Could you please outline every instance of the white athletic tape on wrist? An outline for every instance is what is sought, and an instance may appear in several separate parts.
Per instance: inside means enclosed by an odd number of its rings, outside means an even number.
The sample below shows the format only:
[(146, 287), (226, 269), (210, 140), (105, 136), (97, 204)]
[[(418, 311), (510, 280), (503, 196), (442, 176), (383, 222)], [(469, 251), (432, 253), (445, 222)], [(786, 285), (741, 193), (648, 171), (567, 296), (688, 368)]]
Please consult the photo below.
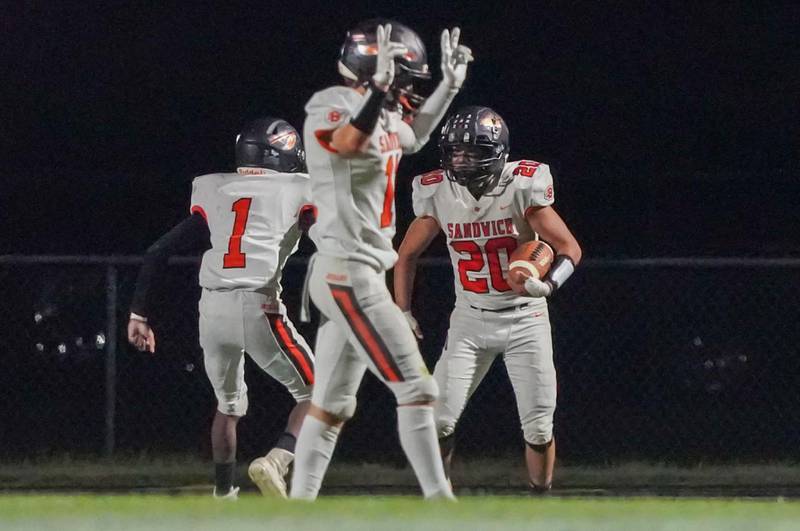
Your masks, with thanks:
[(554, 286), (556, 288), (560, 288), (573, 273), (575, 269), (572, 259), (565, 255), (560, 255), (556, 257), (554, 265), (549, 272), (548, 278)]

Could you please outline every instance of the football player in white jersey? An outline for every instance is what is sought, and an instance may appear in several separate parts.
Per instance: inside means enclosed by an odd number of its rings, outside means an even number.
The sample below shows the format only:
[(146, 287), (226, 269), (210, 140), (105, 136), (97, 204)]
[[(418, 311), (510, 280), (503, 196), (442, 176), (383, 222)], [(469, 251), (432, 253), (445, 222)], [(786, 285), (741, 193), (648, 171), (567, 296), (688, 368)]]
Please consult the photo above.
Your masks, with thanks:
[(155, 337), (148, 321), (150, 302), (150, 285), (164, 268), (170, 255), (198, 247), (205, 248), (198, 280), (203, 289), (199, 305), (199, 339), (204, 355), (205, 369), (218, 403), (211, 431), (212, 448), (216, 471), (215, 497), (235, 498), (238, 491), (234, 478), (236, 459), (236, 425), (248, 410), (247, 387), (244, 380), (244, 354), (248, 354), (259, 367), (286, 387), (297, 403), (289, 415), (285, 432), (266, 456), (255, 460), (247, 472), (264, 493), (286, 497), (285, 476), (293, 459), (296, 438), (309, 403), (314, 376), (314, 358), (311, 350), (289, 320), (280, 297), (281, 272), (288, 258), (296, 249), (302, 231), (312, 224), (314, 213), (302, 142), (296, 130), (282, 119), (264, 118), (247, 123), (236, 142), (236, 172), (203, 175), (194, 179), (189, 216), (149, 248), (138, 278), (128, 326), (128, 339), (139, 350), (155, 351)]
[(441, 36), (443, 80), (421, 107), (413, 86), (416, 79), (429, 77), (425, 46), (412, 30), (396, 22), (372, 20), (360, 24), (349, 32), (341, 51), (339, 69), (345, 83), (315, 93), (307, 104), (304, 131), (314, 200), (319, 209), (319, 219), (309, 232), (318, 249), (307, 276), (309, 294), (323, 315), (316, 342), (317, 376), (310, 409), (300, 432), (290, 497), (309, 500), (316, 498), (343, 423), (353, 415), (356, 405), (356, 393), (366, 368), (380, 378), (396, 396), (400, 443), (414, 470), (426, 498), (453, 498), (438, 453), (432, 404), (437, 395), (437, 386), (426, 368), (414, 338), (385, 284), (385, 271), (392, 267), (397, 257), (391, 242), (395, 231), (394, 206), (394, 181), (401, 155), (423, 147), (465, 79), (471, 51), (458, 43), (460, 30), (444, 31)]
[[(400, 247), (394, 278), (396, 299), (416, 336), (421, 337), (420, 327), (411, 313), (411, 302), (417, 259), (441, 230), (445, 235), (454, 272), (456, 302), (443, 352), (433, 372), (440, 391), (435, 410), (437, 430), (446, 471), (449, 475), (455, 426), (467, 402), (498, 355), (502, 353), (515, 394), (526, 447), (526, 460), (530, 484), (534, 492), (545, 492), (551, 487), (555, 454), (553, 419), (556, 402), (556, 375), (553, 362), (551, 333), (546, 300), (572, 273), (581, 258), (580, 246), (552, 205), (554, 200), (552, 179), (548, 165), (529, 160), (508, 162), (509, 132), (503, 118), (487, 107), (464, 107), (448, 118), (440, 137), (442, 169), (416, 177), (413, 183), (413, 206), (416, 215)], [(509, 257), (519, 244), (541, 237), (553, 246), (557, 255), (550, 271), (543, 279), (527, 279), (522, 293), (514, 292), (507, 281)]]

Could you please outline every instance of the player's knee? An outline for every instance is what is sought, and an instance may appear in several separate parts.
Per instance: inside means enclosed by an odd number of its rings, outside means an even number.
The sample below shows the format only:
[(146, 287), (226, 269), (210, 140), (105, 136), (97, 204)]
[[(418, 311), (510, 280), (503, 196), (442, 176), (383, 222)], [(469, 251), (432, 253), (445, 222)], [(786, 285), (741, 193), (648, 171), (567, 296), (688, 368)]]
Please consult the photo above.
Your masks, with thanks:
[(216, 395), (218, 404), (217, 407), (218, 411), (226, 415), (241, 417), (245, 416), (247, 412), (249, 404), (247, 393), (246, 390), (234, 393), (217, 392)]
[(454, 414), (451, 408), (449, 408), (445, 400), (439, 399), (434, 403), (434, 411), (435, 425), (437, 433), (437, 437), (441, 440), (441, 439), (453, 436), (458, 420), (458, 416)]
[(544, 443), (540, 444), (536, 444), (526, 441), (526, 445), (531, 448), (535, 452), (540, 454), (544, 454), (547, 450), (553, 443), (553, 439), (551, 436), (551, 439)]
[(312, 385), (303, 385), (299, 386), (288, 389), (296, 402), (299, 403), (310, 400), (312, 395), (313, 387)]
[(523, 433), (526, 444), (536, 451), (539, 446), (545, 445), (544, 450), (550, 444), (553, 438), (553, 424), (552, 417), (537, 419), (531, 422), (523, 424)]
[(438, 396), (438, 386), (434, 378), (429, 375), (413, 380), (391, 384), (391, 388), (395, 396), (398, 405), (403, 405), (425, 403), (431, 403), (435, 401)]
[(330, 415), (343, 422), (349, 420), (354, 414), (356, 409), (357, 401), (356, 397), (353, 395), (345, 396), (330, 397), (322, 400), (318, 407)]
[(541, 398), (535, 401), (533, 405), (520, 419), (525, 441), (530, 445), (542, 445), (547, 443), (552, 440), (553, 434), (553, 422), (556, 405), (554, 395), (552, 399), (548, 398)]
[(446, 438), (453, 437), (456, 425), (456, 419), (448, 416), (442, 416), (440, 417), (436, 417), (436, 424), (437, 438), (441, 440)]

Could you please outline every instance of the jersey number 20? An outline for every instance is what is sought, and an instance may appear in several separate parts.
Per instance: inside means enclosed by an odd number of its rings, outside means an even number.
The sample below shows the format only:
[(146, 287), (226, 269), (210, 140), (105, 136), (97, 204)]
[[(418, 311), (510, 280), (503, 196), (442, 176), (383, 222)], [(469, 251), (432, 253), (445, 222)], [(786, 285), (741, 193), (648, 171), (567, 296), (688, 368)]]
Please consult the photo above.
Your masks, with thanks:
[(515, 238), (507, 236), (489, 239), (482, 250), (477, 242), (470, 240), (464, 240), (454, 241), (450, 244), (457, 253), (469, 255), (469, 258), (464, 258), (458, 261), (458, 271), (460, 282), (466, 291), (477, 293), (489, 293), (489, 286), (486, 278), (470, 278), (468, 273), (476, 273), (482, 271), (487, 261), (489, 266), (489, 275), (492, 288), (499, 293), (511, 290), (503, 274), (499, 253), (501, 249), (505, 250), (508, 258), (516, 248), (518, 243)]
[(252, 198), (240, 198), (233, 203), (231, 210), (235, 213), (235, 217), (232, 232), (228, 244), (228, 251), (223, 257), (223, 268), (242, 268), (246, 267), (246, 254), (241, 251), (241, 239), (244, 234), (249, 214)]

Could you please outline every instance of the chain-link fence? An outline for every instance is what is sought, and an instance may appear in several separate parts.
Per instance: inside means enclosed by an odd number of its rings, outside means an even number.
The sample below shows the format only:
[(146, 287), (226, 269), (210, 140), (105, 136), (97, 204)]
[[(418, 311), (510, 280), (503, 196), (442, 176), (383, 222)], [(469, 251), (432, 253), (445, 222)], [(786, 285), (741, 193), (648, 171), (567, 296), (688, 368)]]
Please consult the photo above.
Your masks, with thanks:
[[(714, 259), (657, 259), (649, 260), (588, 260), (550, 303), (559, 383), (556, 430), (561, 458), (574, 463), (644, 459), (679, 463), (705, 461), (764, 461), (796, 458), (800, 431), (800, 260)], [(155, 355), (140, 353), (128, 347), (124, 329), (138, 266), (138, 257), (7, 257), (0, 257), (1, 362), (0, 452), (13, 459), (65, 453), (84, 455), (143, 452), (210, 454), (208, 433), (215, 400), (204, 375), (197, 337), (197, 259), (173, 259), (167, 276), (158, 282), (152, 318), (159, 346)], [(474, 396), (456, 431), (461, 456), (497, 456), (519, 451), (522, 442), (514, 399), (501, 362), (497, 364)], [(403, 462), (396, 434), (393, 398), (375, 379), (368, 375), (361, 387), (357, 414), (343, 433), (338, 453), (341, 459)], [(248, 362), (246, 378), (250, 389), (250, 411), (240, 426), (240, 456), (245, 460), (271, 446), (282, 428), (292, 400), (280, 386)], [(453, 299), (450, 263), (438, 258), (425, 260), (418, 276), (414, 310), (426, 333), (421, 349), (432, 369), (444, 341)], [(303, 259), (292, 259), (285, 273), (284, 299), (297, 326), (312, 345), (317, 322), (303, 325), (295, 318), (305, 266)]]

